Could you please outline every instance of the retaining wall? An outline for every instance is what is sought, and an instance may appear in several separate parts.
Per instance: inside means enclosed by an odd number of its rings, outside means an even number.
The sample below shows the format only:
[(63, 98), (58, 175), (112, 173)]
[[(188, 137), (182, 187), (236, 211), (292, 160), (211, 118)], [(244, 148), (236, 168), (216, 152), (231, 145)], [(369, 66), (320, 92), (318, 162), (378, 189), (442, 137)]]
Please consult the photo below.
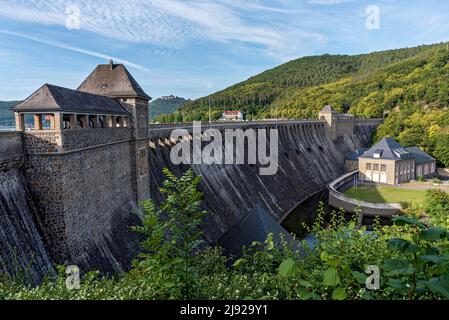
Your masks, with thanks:
[(345, 196), (341, 191), (347, 190), (354, 185), (354, 181), (356, 181), (358, 175), (358, 171), (354, 171), (338, 178), (329, 185), (329, 204), (336, 209), (343, 209), (347, 212), (351, 213), (355, 213), (358, 208), (364, 216), (370, 216), (391, 217), (400, 213), (401, 211), (401, 204), (397, 203), (374, 203), (358, 200)]

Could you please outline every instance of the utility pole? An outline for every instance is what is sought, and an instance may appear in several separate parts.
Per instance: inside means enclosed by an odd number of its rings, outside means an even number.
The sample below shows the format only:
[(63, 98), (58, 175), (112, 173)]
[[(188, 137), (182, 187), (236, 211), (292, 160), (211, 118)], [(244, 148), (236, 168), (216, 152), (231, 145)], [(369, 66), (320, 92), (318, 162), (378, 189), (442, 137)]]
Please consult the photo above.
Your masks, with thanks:
[(208, 102), (209, 104), (209, 125), (211, 129), (211, 104), (210, 95), (208, 101), (210, 102)]

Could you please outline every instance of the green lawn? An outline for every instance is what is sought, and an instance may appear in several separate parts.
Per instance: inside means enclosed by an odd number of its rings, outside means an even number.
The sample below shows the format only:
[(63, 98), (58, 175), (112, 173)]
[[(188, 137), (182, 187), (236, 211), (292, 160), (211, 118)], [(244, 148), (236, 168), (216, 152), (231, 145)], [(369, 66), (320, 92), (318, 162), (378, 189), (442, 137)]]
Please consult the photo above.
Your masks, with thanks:
[(387, 202), (392, 203), (397, 203), (406, 202), (413, 203), (418, 205), (424, 202), (426, 194), (426, 190), (422, 190), (404, 189), (393, 187), (359, 187), (356, 189), (352, 188), (345, 192), (345, 195), (355, 199), (376, 203), (383, 203)]

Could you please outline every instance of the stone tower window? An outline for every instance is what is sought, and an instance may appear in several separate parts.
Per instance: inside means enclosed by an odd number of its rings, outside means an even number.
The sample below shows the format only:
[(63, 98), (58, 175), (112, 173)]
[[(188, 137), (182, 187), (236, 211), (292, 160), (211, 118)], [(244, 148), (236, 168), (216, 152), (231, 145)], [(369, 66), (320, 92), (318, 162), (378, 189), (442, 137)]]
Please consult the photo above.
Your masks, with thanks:
[(105, 128), (105, 121), (104, 116), (100, 116), (98, 117), (99, 127), (101, 128)]
[(83, 126), (82, 115), (77, 115), (76, 120), (76, 127), (79, 128), (83, 128)]
[(64, 114), (63, 117), (63, 129), (70, 129), (70, 115), (68, 115)]

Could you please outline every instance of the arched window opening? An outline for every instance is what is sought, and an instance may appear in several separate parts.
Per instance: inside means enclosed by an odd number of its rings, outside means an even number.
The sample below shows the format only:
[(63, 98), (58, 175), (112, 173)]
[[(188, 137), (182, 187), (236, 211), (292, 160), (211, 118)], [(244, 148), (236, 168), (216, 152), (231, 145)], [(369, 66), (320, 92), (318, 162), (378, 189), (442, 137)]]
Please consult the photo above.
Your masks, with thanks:
[(77, 115), (76, 120), (76, 127), (79, 128), (83, 128), (83, 116), (81, 115)]
[(93, 116), (89, 116), (89, 128), (96, 128), (95, 121), (95, 117)]
[(104, 116), (99, 116), (98, 120), (99, 124), (100, 129), (101, 128), (105, 128), (105, 121)]
[(54, 129), (54, 115), (50, 114), (46, 114), (41, 116), (42, 118), (42, 129), (45, 130), (49, 130)]

